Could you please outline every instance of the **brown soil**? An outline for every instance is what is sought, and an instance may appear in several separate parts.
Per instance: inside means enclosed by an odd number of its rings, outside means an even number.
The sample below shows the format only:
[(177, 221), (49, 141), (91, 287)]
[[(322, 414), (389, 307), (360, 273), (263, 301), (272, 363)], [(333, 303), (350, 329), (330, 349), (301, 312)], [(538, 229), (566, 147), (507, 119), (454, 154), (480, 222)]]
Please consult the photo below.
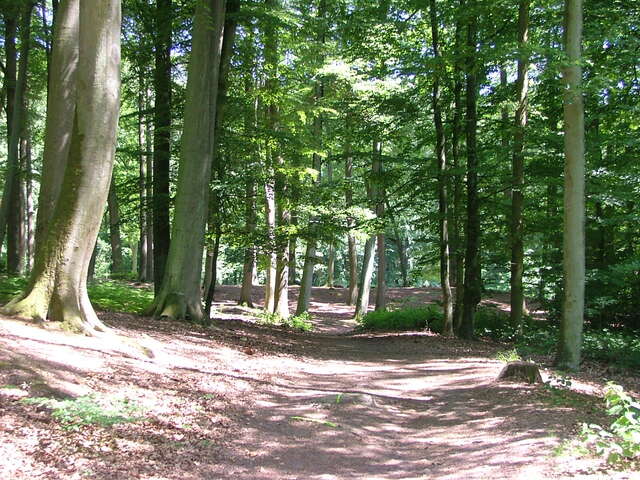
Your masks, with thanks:
[[(121, 314), (101, 314), (104, 321), (128, 337), (139, 338), (156, 353), (154, 358), (142, 358), (132, 346), (63, 334), (8, 319), (0, 324), (0, 479), (218, 479), (452, 479), (633, 478), (637, 473), (606, 472), (595, 459), (553, 456), (554, 449), (573, 436), (581, 421), (602, 420), (598, 395), (601, 384), (596, 375), (585, 374), (573, 380), (572, 389), (559, 392), (541, 386), (495, 381), (503, 365), (493, 357), (506, 346), (484, 341), (468, 342), (417, 332), (398, 334), (354, 334), (351, 308), (343, 305), (344, 289), (315, 288), (311, 306), (316, 332), (299, 333), (253, 323), (249, 310), (235, 306), (237, 287), (223, 287), (218, 295), (216, 324), (208, 329)], [(144, 421), (105, 427), (90, 425), (69, 431), (52, 419), (50, 409), (20, 402), (21, 397), (75, 397), (88, 394), (101, 398), (129, 399), (144, 408)], [(422, 289), (390, 289), (393, 302), (419, 303), (439, 297), (438, 291)]]

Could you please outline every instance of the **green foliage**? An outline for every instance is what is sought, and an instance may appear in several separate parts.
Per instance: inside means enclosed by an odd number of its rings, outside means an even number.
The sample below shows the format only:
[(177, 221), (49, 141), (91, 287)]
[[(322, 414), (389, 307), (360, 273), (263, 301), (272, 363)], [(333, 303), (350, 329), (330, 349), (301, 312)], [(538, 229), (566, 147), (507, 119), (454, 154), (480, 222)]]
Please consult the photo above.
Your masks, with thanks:
[(286, 319), (275, 313), (261, 312), (258, 316), (258, 321), (262, 324), (282, 327), (307, 332), (312, 331), (314, 327), (311, 321), (312, 319), (311, 315), (307, 312), (303, 312), (302, 314), (288, 317)]
[(89, 296), (96, 309), (117, 312), (142, 313), (153, 300), (153, 288), (146, 286), (140, 286), (122, 282), (114, 281), (103, 281), (89, 284), (88, 289)]
[(99, 399), (92, 394), (74, 399), (62, 400), (41, 397), (35, 398), (27, 398), (22, 400), (23, 404), (45, 407), (51, 410), (52, 417), (62, 424), (66, 430), (79, 430), (81, 426), (92, 425), (98, 425), (102, 427), (108, 427), (118, 424), (135, 422), (143, 420), (141, 407), (126, 398), (114, 400)]
[(507, 350), (498, 352), (495, 357), (498, 361), (507, 362), (521, 361), (522, 359), (516, 348), (514, 348)]
[(611, 464), (622, 464), (640, 461), (640, 403), (629, 395), (620, 385), (609, 383), (605, 390), (605, 400), (608, 414), (616, 418), (608, 430), (596, 424), (583, 424), (582, 433), (582, 438), (584, 442), (592, 447), (598, 455), (606, 457), (607, 462)]
[(364, 330), (392, 330), (397, 331), (416, 330), (420, 330), (428, 327), (435, 331), (439, 331), (442, 326), (442, 311), (438, 306), (434, 305), (427, 305), (429, 306), (416, 308), (417, 307), (402, 308), (395, 310), (382, 310), (369, 312), (359, 320), (359, 326)]
[(6, 303), (14, 297), (21, 293), (26, 286), (27, 280), (22, 277), (2, 277), (0, 280), (0, 303)]

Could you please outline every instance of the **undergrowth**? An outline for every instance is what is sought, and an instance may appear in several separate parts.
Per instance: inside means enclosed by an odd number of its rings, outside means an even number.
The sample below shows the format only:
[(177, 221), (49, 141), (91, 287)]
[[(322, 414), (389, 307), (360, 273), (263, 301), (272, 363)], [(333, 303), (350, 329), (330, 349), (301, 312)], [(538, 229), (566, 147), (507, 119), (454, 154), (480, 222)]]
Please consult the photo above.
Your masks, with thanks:
[(42, 397), (22, 399), (21, 402), (28, 405), (50, 408), (52, 417), (60, 423), (66, 430), (77, 430), (86, 425), (95, 425), (106, 427), (122, 423), (130, 423), (144, 420), (141, 407), (128, 399), (108, 400), (100, 399), (93, 395), (79, 397), (74, 399), (60, 400)]
[[(480, 307), (476, 313), (475, 320), (475, 335), (491, 338), (498, 341), (513, 343), (518, 355), (523, 358), (534, 354), (547, 355), (556, 351), (559, 335), (559, 325), (548, 321), (536, 320), (529, 317), (525, 317), (521, 335), (510, 322), (507, 314), (491, 307)], [(607, 328), (599, 329), (586, 328), (583, 334), (582, 354), (584, 359), (615, 365), (627, 368), (640, 368), (640, 337), (637, 332), (629, 330)]]
[(433, 305), (428, 305), (424, 307), (414, 307), (402, 308), (394, 310), (382, 310), (369, 312), (358, 320), (360, 328), (364, 330), (391, 330), (395, 331), (420, 330), (427, 328), (433, 329), (441, 329), (442, 321), (442, 312), (439, 306)]
[(633, 463), (640, 464), (640, 403), (632, 397), (619, 385), (609, 383), (605, 390), (605, 400), (608, 414), (616, 418), (608, 429), (595, 424), (583, 424), (581, 437), (584, 443), (593, 449), (595, 453), (606, 458), (607, 462), (613, 465), (625, 467)]
[(308, 332), (313, 330), (313, 325), (311, 322), (311, 316), (308, 312), (304, 312), (300, 315), (296, 315), (285, 318), (276, 313), (262, 312), (258, 314), (258, 323), (268, 325), (283, 327), (301, 331)]

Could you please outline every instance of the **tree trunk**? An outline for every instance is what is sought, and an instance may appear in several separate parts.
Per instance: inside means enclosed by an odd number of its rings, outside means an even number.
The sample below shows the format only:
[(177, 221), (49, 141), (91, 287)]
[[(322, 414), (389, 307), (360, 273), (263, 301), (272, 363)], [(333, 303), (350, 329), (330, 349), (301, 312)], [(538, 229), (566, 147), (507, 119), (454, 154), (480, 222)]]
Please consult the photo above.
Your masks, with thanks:
[[(453, 202), (451, 246), (452, 258), (454, 266), (455, 300), (453, 315), (453, 328), (456, 333), (462, 321), (464, 290), (464, 256), (463, 252), (464, 240), (462, 229), (464, 223), (462, 219), (464, 211), (463, 204), (463, 176), (460, 172), (460, 140), (462, 136), (462, 65), (461, 56), (463, 27), (460, 15), (456, 21), (455, 34), (455, 50), (457, 59), (454, 65), (454, 85), (453, 89), (454, 103), (454, 109), (452, 125), (452, 155), (453, 169), (456, 173), (453, 179)], [(461, 1), (461, 6), (465, 5)]]
[(171, 70), (172, 0), (157, 0), (155, 15), (157, 30), (154, 40), (155, 47), (154, 91), (155, 93), (153, 167), (153, 263), (156, 295), (158, 295), (160, 286), (164, 280), (164, 273), (170, 246), (170, 191), (169, 186), (171, 147)]
[(124, 271), (123, 266), (122, 245), (120, 231), (120, 218), (119, 207), (115, 183), (115, 179), (111, 179), (111, 184), (109, 189), (108, 200), (109, 224), (111, 255), (112, 262), (111, 267), (111, 274), (120, 274)]
[[(202, 299), (200, 280), (207, 213), (209, 184), (211, 173), (215, 118), (225, 5), (224, 0), (208, 0), (197, 4), (194, 19), (191, 59), (189, 63), (181, 152), (175, 203), (175, 217), (170, 248), (161, 289), (156, 296), (150, 309), (156, 317), (161, 317), (199, 322), (203, 320)], [(154, 233), (154, 239), (157, 246), (158, 238)], [(156, 278), (159, 273), (156, 269)]]
[(26, 214), (25, 221), (26, 243), (26, 268), (29, 273), (33, 267), (35, 234), (35, 211), (33, 195), (33, 189), (32, 156), (30, 139), (27, 139), (27, 153), (25, 157), (24, 169), (25, 179), (24, 185), (25, 187), (25, 200)]
[[(20, 158), (20, 137), (23, 131), (26, 114), (25, 109), (26, 105), (25, 98), (28, 70), (28, 60), (30, 48), (30, 33), (32, 10), (36, 4), (28, 0), (23, 7), (21, 19), (22, 28), (20, 30), (20, 58), (15, 88), (12, 88), (13, 77), (7, 76), (7, 120), (8, 132), (7, 165), (5, 181), (0, 208), (0, 248), (4, 242), (8, 227), (9, 233), (12, 237), (8, 244), (8, 273), (18, 274), (21, 264), (19, 251), (21, 218), (20, 211), (20, 174), (19, 170)], [(11, 69), (15, 69), (14, 60), (10, 59), (10, 54), (15, 59), (15, 45), (11, 45), (11, 39), (15, 39), (15, 32), (9, 42), (6, 46), (7, 59), (14, 63)], [(6, 17), (8, 24), (12, 21)]]
[(207, 325), (211, 323), (211, 308), (212, 304), (215, 300), (215, 296), (216, 286), (218, 282), (217, 273), (217, 266), (220, 248), (221, 230), (217, 229), (215, 233), (214, 245), (213, 245), (211, 253), (209, 270), (210, 272), (210, 280), (207, 282), (205, 308), (206, 318), (204, 323)]
[[(37, 210), (34, 257), (39, 256), (39, 247), (45, 244), (45, 240), (62, 185), (68, 158), (73, 129), (73, 124), (76, 106), (76, 82), (79, 50), (78, 41), (78, 0), (67, 0), (60, 5), (55, 18), (51, 66), (51, 81), (49, 85), (42, 172), (40, 177), (46, 180), (41, 183)], [(103, 216), (101, 211), (98, 215)]]
[(253, 277), (256, 266), (256, 249), (253, 242), (256, 226), (256, 195), (255, 180), (251, 176), (246, 179), (245, 219), (245, 227), (247, 235), (251, 244), (245, 248), (243, 271), (242, 284), (239, 302), (241, 304), (245, 304), (250, 307), (253, 307), (252, 294)]
[[(45, 236), (38, 237), (39, 244), (33, 272), (26, 292), (8, 304), (2, 312), (43, 321), (49, 316), (53, 320), (62, 322), (66, 329), (91, 335), (105, 331), (105, 327), (97, 317), (87, 296), (86, 281), (91, 257), (108, 193), (114, 159), (119, 106), (120, 26), (120, 0), (67, 0), (61, 4), (62, 24), (80, 26), (69, 30), (68, 38), (57, 34), (55, 48), (60, 55), (52, 60), (52, 72), (68, 72), (75, 69), (75, 60), (69, 65), (55, 63), (62, 58), (75, 58), (65, 47), (78, 52), (77, 82), (66, 83), (68, 76), (52, 75), (52, 91), (61, 90), (61, 82), (66, 88), (75, 87), (73, 92), (64, 92), (76, 107), (71, 131), (61, 130), (61, 118), (48, 111), (47, 124), (54, 123), (58, 135), (71, 137), (71, 143), (58, 199)], [(43, 177), (46, 183), (53, 181), (56, 177)], [(45, 165), (51, 163), (45, 157)]]
[[(385, 207), (384, 198), (385, 194), (383, 184), (382, 142), (374, 141), (373, 148), (372, 181), (371, 194), (377, 219), (380, 221), (384, 216)], [(377, 249), (377, 280), (375, 306), (375, 310), (384, 310), (386, 307), (386, 277), (386, 261), (385, 238), (384, 230), (376, 235)]]
[[(224, 23), (220, 59), (215, 117), (214, 138), (212, 161), (212, 171), (215, 183), (220, 187), (225, 173), (224, 169), (225, 163), (220, 158), (220, 147), (227, 102), (228, 80), (228, 75), (237, 25), (237, 15), (240, 5), (239, 0), (226, 0), (226, 6), (227, 10)], [(217, 272), (217, 260), (219, 255), (220, 239), (222, 232), (222, 201), (220, 188), (214, 188), (211, 194), (210, 228), (215, 232), (215, 241), (212, 251), (207, 247), (207, 261), (205, 271), (204, 291), (207, 292), (205, 306), (207, 325), (210, 321), (211, 315), (210, 309), (215, 295)]]
[(447, 169), (445, 149), (445, 136), (440, 101), (441, 94), (440, 87), (440, 76), (443, 68), (439, 65), (441, 58), (439, 47), (438, 28), (435, 0), (430, 0), (430, 17), (432, 37), (432, 45), (436, 62), (436, 71), (434, 75), (432, 97), (432, 104), (436, 137), (436, 156), (438, 175), (439, 227), (440, 251), (440, 274), (443, 304), (443, 312), (444, 322), (442, 332), (443, 336), (453, 336), (453, 317), (452, 296), (450, 282), (449, 233), (448, 221), (449, 215), (448, 209), (447, 174)]
[[(265, 184), (265, 213), (267, 236), (267, 265), (264, 308), (266, 312), (272, 313), (274, 311), (275, 303), (276, 277), (277, 262), (275, 250), (275, 224), (276, 220), (275, 201), (275, 188), (273, 184), (273, 179), (268, 178)], [(272, 172), (272, 169), (267, 168), (267, 170)], [(269, 178), (271, 173), (267, 173)]]
[[(254, 175), (250, 174), (245, 177), (245, 231), (247, 239), (247, 246), (245, 247), (242, 282), (239, 303), (253, 308), (252, 289), (256, 272), (256, 259), (255, 232), (257, 224), (256, 200), (257, 195), (256, 181)], [(258, 101), (254, 99), (251, 110), (247, 110), (244, 119), (244, 131), (247, 138), (252, 138), (257, 127)], [(257, 167), (256, 160), (258, 153), (252, 141), (248, 150), (249, 160), (247, 164), (247, 171), (250, 172)], [(250, 97), (255, 86), (254, 74), (250, 73), (245, 76), (244, 89), (246, 95)], [(252, 48), (246, 48), (243, 63), (247, 67), (253, 64), (255, 54)]]
[(363, 316), (367, 313), (369, 305), (369, 301), (371, 281), (373, 275), (374, 263), (375, 237), (371, 237), (365, 242), (362, 270), (361, 268), (358, 290), (358, 294), (354, 318), (359, 318)]
[[(267, 269), (264, 307), (266, 312), (271, 313), (275, 312), (276, 302), (277, 268), (276, 243), (276, 172), (275, 174), (277, 153), (273, 144), (277, 143), (274, 138), (268, 138), (266, 148), (265, 214), (267, 233)], [(265, 88), (271, 98), (267, 101), (266, 118), (266, 129), (272, 135), (277, 126), (277, 105), (273, 97), (277, 94), (278, 74), (278, 27), (272, 22), (266, 22), (264, 28), (264, 57), (266, 76)], [(265, 7), (270, 10), (279, 9), (279, 0), (266, 0)]]
[(139, 211), (139, 260), (138, 281), (143, 282), (150, 280), (147, 276), (147, 270), (148, 254), (150, 251), (149, 244), (147, 220), (148, 203), (149, 199), (147, 195), (147, 154), (147, 140), (145, 136), (146, 131), (145, 126), (145, 120), (143, 112), (146, 108), (146, 88), (142, 75), (140, 75), (138, 85), (139, 90), (138, 95), (138, 145), (139, 153), (138, 157), (139, 165), (139, 177), (138, 181), (140, 210)]
[[(349, 283), (347, 301), (347, 305), (355, 305), (358, 295), (358, 290), (357, 286), (358, 282), (357, 273), (357, 249), (355, 236), (350, 232), (355, 226), (354, 218), (350, 216), (347, 220), (349, 229), (348, 238)], [(347, 144), (345, 148), (345, 205), (347, 210), (353, 206), (353, 189), (351, 184), (353, 176), (353, 159), (351, 153), (350, 139), (347, 139)]]
[(468, 55), (467, 60), (466, 99), (467, 178), (467, 216), (465, 266), (463, 309), (461, 322), (458, 334), (461, 338), (470, 339), (474, 337), (474, 321), (475, 311), (481, 299), (480, 236), (480, 220), (478, 186), (478, 170), (479, 166), (477, 150), (477, 74), (478, 68), (476, 64), (477, 21), (475, 0), (471, 0), (465, 4), (469, 14), (467, 29), (467, 43)]
[[(151, 282), (155, 281), (154, 260), (154, 229), (153, 225), (154, 213), (154, 200), (153, 187), (154, 183), (153, 179), (154, 159), (153, 148), (154, 150), (154, 134), (151, 120), (147, 119), (145, 135), (146, 141), (146, 170), (145, 195), (146, 199), (145, 210), (145, 219), (147, 251), (146, 270), (146, 275), (147, 282)], [(147, 92), (147, 100), (151, 94)]]
[(584, 198), (585, 176), (584, 149), (584, 111), (581, 84), (582, 71), (580, 66), (582, 33), (582, 0), (565, 0), (565, 46), (567, 57), (567, 62), (563, 69), (563, 79), (566, 86), (564, 97), (564, 126), (565, 172), (564, 213), (563, 263), (564, 271), (564, 296), (558, 355), (556, 361), (558, 366), (571, 369), (578, 369), (580, 365), (584, 309), (585, 253), (584, 226)]
[(527, 121), (528, 95), (528, 55), (526, 51), (528, 42), (529, 6), (529, 0), (519, 0), (518, 39), (520, 50), (518, 61), (517, 91), (518, 103), (515, 118), (514, 145), (512, 164), (511, 225), (511, 266), (510, 285), (511, 289), (510, 308), (510, 321), (516, 328), (518, 333), (522, 333), (522, 322), (524, 302), (524, 293), (522, 280), (524, 269), (523, 209), (524, 197), (523, 193), (524, 183), (524, 144)]

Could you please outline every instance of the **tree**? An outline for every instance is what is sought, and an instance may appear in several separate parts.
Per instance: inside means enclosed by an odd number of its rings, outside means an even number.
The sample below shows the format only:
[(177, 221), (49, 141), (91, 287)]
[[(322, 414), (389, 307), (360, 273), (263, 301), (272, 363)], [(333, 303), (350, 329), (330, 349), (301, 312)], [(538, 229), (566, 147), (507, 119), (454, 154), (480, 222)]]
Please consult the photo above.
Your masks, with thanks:
[(444, 321), (442, 333), (448, 336), (453, 335), (453, 319), (452, 296), (450, 281), (449, 236), (448, 219), (449, 221), (446, 171), (447, 167), (445, 148), (445, 135), (442, 117), (441, 104), (440, 76), (442, 71), (440, 50), (436, 6), (435, 0), (430, 0), (430, 18), (432, 38), (432, 47), (436, 63), (433, 82), (432, 101), (434, 124), (436, 131), (436, 155), (438, 174), (439, 235), (440, 247), (440, 273), (442, 290)]
[(22, 206), (20, 200), (21, 181), (20, 168), (20, 140), (26, 120), (26, 106), (25, 97), (27, 86), (28, 63), (30, 47), (30, 33), (32, 13), (35, 3), (30, 0), (14, 8), (16, 15), (22, 5), (20, 36), (20, 58), (17, 76), (15, 79), (15, 19), (10, 13), (5, 17), (9, 32), (6, 48), (9, 69), (6, 82), (7, 88), (7, 112), (8, 148), (7, 171), (0, 209), (0, 247), (3, 242), (8, 229), (9, 238), (7, 244), (8, 272), (14, 274), (21, 273), (23, 266), (23, 260), (20, 246), (22, 242), (21, 234), (22, 226)]
[(480, 212), (478, 184), (477, 119), (477, 82), (478, 68), (476, 55), (477, 29), (476, 4), (475, 0), (470, 0), (464, 3), (468, 11), (466, 52), (467, 56), (466, 89), (466, 122), (467, 170), (467, 215), (463, 312), (458, 334), (462, 338), (469, 339), (474, 336), (474, 318), (476, 308), (481, 298), (480, 239), (481, 232), (480, 225)]
[(207, 215), (209, 184), (211, 172), (217, 98), (217, 93), (225, 9), (225, 2), (221, 0), (199, 0), (195, 10), (191, 58), (189, 64), (184, 121), (175, 205), (175, 216), (169, 253), (161, 286), (149, 310), (154, 316), (175, 319), (189, 319), (195, 322), (203, 321), (202, 297), (200, 286), (204, 237)]
[(585, 276), (584, 197), (585, 175), (584, 150), (584, 110), (581, 86), (582, 69), (580, 65), (581, 57), (582, 22), (582, 0), (565, 0), (565, 41), (566, 63), (563, 69), (563, 80), (565, 84), (564, 101), (564, 131), (565, 167), (563, 260), (564, 278), (564, 295), (558, 355), (556, 361), (558, 366), (575, 370), (579, 367), (581, 352), (583, 319), (584, 313), (584, 286)]
[[(170, 170), (171, 148), (171, 72), (172, 0), (157, 0), (155, 12), (155, 58), (154, 81), (155, 103), (154, 111), (153, 166), (152, 170), (153, 192), (152, 246), (153, 254), (153, 269), (155, 290), (157, 294), (164, 277), (164, 271), (170, 247)], [(148, 241), (148, 250), (152, 243)]]
[(515, 118), (515, 124), (512, 166), (512, 194), (511, 227), (510, 231), (511, 241), (511, 275), (510, 279), (511, 293), (510, 319), (512, 324), (521, 332), (524, 300), (524, 295), (522, 279), (524, 268), (524, 256), (523, 221), (522, 214), (524, 198), (523, 192), (524, 186), (524, 140), (527, 121), (528, 95), (528, 54), (526, 50), (528, 42), (529, 6), (529, 0), (520, 0), (519, 5), (518, 28), (518, 39), (520, 52), (518, 60), (517, 93), (517, 108)]
[[(120, 26), (120, 0), (64, 0), (59, 6), (54, 43), (50, 98), (52, 102), (47, 113), (48, 133), (45, 143), (61, 145), (60, 136), (68, 136), (70, 140), (68, 152), (64, 157), (53, 155), (44, 158), (46, 172), (50, 172), (54, 162), (65, 174), (45, 176), (43, 189), (49, 192), (58, 191), (46, 230), (42, 230), (37, 242), (34, 268), (26, 291), (3, 308), (3, 313), (44, 321), (48, 316), (52, 320), (62, 322), (63, 328), (91, 335), (107, 330), (95, 313), (87, 296), (86, 281), (90, 261), (107, 198), (114, 160), (116, 132), (119, 110)], [(73, 106), (73, 120), (71, 124), (59, 115), (52, 92), (61, 93)], [(59, 179), (61, 184), (44, 187)]]

